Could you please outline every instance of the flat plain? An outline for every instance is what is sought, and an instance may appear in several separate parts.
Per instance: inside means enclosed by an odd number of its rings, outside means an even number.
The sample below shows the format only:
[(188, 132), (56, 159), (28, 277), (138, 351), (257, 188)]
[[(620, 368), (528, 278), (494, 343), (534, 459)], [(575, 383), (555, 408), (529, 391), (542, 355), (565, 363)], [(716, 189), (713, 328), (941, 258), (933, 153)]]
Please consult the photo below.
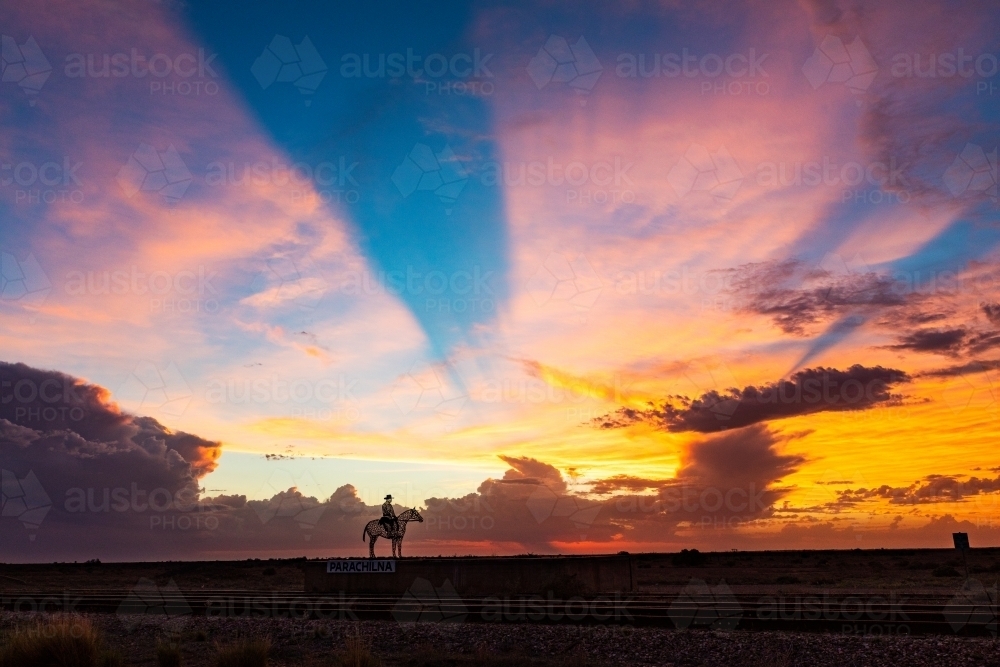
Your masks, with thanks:
[[(344, 607), (311, 608), (302, 596), (304, 559), (191, 562), (8, 564), (0, 566), (0, 590), (3, 600), (0, 627), (4, 635), (52, 617), (36, 610), (69, 612), (94, 624), (108, 646), (130, 665), (157, 666), (156, 646), (169, 644), (182, 655), (182, 664), (194, 667), (214, 665), (219, 647), (249, 636), (269, 639), (272, 665), (331, 666), (351, 664), (346, 646), (360, 643), (379, 665), (416, 667), (571, 667), (635, 665), (971, 665), (1000, 667), (1000, 647), (996, 635), (996, 593), (1000, 570), (1000, 548), (972, 550), (965, 559), (955, 550), (859, 550), (633, 554), (638, 589), (622, 600), (627, 612), (612, 622), (595, 612), (574, 622), (561, 613), (537, 618), (517, 612), (516, 601), (503, 600), (501, 615), (488, 616), (470, 601), (456, 614), (440, 601), (407, 599), (410, 606), (400, 613), (399, 598), (372, 602), (378, 613), (353, 613), (349, 599)], [(933, 605), (940, 620), (925, 627), (895, 619), (897, 602)], [(947, 604), (979, 589), (993, 596), (963, 620), (941, 615)], [(810, 601), (834, 616), (809, 625)], [(773, 626), (759, 621), (762, 609), (788, 623)], [(104, 609), (88, 608), (79, 600), (106, 600)], [(655, 611), (656, 623), (635, 609)], [(911, 621), (912, 611), (900, 607), (903, 621)], [(126, 597), (133, 607), (119, 606)]]

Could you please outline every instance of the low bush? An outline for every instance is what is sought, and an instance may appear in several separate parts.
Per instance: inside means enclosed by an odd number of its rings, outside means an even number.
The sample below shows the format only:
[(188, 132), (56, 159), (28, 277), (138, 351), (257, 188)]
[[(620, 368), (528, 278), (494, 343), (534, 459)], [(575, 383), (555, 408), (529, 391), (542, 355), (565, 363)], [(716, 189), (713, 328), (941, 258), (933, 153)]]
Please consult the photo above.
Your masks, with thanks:
[(28, 627), (16, 629), (9, 635), (0, 655), (0, 666), (5, 667), (99, 667), (102, 654), (102, 642), (100, 634), (86, 618), (72, 616), (63, 616)]
[(339, 667), (380, 667), (382, 663), (380, 659), (371, 652), (371, 641), (363, 636), (358, 632), (345, 638), (345, 650), (337, 656), (335, 664)]
[(216, 667), (267, 667), (271, 645), (269, 638), (243, 638), (234, 642), (218, 646), (216, 657)]
[(180, 667), (182, 663), (182, 657), (180, 649), (178, 645), (173, 643), (164, 643), (162, 642), (157, 644), (156, 651), (156, 661), (158, 667)]

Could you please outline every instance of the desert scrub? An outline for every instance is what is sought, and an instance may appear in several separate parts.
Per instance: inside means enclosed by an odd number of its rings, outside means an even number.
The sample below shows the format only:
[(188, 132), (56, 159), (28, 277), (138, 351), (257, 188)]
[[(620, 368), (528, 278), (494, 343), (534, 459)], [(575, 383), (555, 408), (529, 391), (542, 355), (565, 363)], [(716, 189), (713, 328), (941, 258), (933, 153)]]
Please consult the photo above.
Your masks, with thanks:
[(336, 658), (334, 664), (338, 667), (380, 667), (382, 663), (371, 651), (371, 640), (363, 636), (357, 630), (355, 633), (345, 638), (345, 649)]
[(98, 662), (98, 667), (125, 667), (126, 663), (123, 655), (121, 651), (113, 649), (104, 649), (99, 657)]
[(267, 667), (271, 645), (269, 638), (242, 638), (228, 644), (218, 645), (215, 663), (216, 667)]
[(60, 616), (31, 626), (18, 628), (8, 635), (0, 653), (0, 666), (5, 667), (100, 667), (102, 654), (102, 640), (100, 634), (86, 618), (73, 616)]
[(156, 651), (156, 657), (157, 667), (181, 667), (182, 661), (182, 657), (180, 649), (178, 645), (174, 643), (161, 642), (157, 644)]

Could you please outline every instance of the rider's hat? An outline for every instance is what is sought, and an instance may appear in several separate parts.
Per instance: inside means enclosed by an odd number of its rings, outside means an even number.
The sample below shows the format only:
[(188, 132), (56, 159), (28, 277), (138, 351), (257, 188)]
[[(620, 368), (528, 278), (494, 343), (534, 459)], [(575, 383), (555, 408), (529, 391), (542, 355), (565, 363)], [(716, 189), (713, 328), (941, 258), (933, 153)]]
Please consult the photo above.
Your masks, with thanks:
[(392, 500), (392, 496), (390, 495), (386, 495), (385, 498), (385, 500)]

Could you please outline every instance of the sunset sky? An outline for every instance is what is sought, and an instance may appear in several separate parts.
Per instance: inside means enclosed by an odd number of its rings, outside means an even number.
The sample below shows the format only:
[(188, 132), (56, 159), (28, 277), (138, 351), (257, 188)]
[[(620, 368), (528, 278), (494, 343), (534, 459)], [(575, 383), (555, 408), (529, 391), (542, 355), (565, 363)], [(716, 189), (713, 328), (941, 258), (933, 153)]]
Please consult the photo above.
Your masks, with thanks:
[(256, 555), (366, 555), (358, 534), (390, 492), (398, 508), (421, 507), (425, 520), (406, 535), (410, 554), (605, 553), (626, 550), (945, 547), (960, 529), (978, 546), (1000, 546), (1000, 221), (997, 150), (1000, 139), (1000, 12), (993, 3), (784, 2), (460, 3), (187, 2), (183, 0), (45, 0), (2, 4), (0, 176), (0, 464), (3, 493), (0, 560), (250, 557)]

